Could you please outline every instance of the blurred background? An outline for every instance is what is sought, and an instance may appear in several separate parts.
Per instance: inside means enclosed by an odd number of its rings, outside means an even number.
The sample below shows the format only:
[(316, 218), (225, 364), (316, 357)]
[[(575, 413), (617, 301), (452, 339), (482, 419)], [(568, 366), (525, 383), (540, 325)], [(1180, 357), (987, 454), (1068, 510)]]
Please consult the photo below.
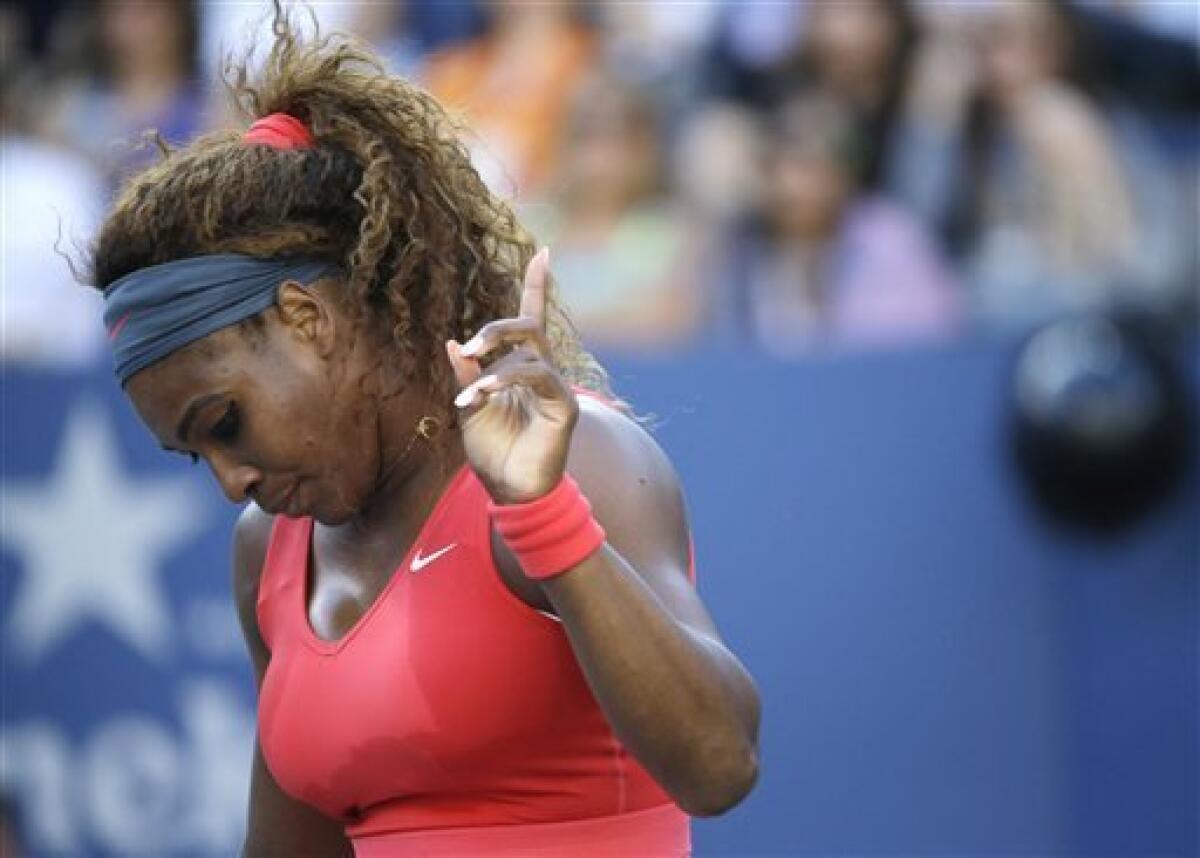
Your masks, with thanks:
[[(551, 251), (561, 292), (582, 334), (676, 462), (688, 491), (705, 601), (760, 683), (765, 703), (761, 783), (729, 817), (696, 823), (698, 855), (1193, 855), (1200, 851), (1200, 541), (1196, 433), (1200, 172), (1200, 8), (1194, 0), (898, 0), (554, 2), (412, 0), (313, 5), (322, 26), (356, 32), (465, 120), (477, 169)], [(223, 51), (262, 42), (264, 3), (27, 0), (0, 4), (3, 367), (2, 636), (0, 851), (2, 855), (230, 855), (241, 844), (255, 697), (228, 591), (229, 532), (234, 516), (207, 475), (159, 452), (111, 380), (97, 297), (76, 283), (62, 254), (86, 246), (121, 179), (157, 157), (147, 128), (176, 144), (231, 121), (217, 78)]]

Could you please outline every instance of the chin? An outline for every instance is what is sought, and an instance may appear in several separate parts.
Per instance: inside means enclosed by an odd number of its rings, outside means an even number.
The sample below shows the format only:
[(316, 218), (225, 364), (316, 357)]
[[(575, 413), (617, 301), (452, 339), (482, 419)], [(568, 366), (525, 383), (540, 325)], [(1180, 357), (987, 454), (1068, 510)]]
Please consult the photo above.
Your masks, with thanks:
[(361, 504), (348, 503), (344, 498), (333, 502), (323, 502), (319, 498), (311, 509), (301, 513), (311, 517), (316, 521), (323, 525), (332, 527), (344, 524), (348, 522), (359, 514)]
[(322, 505), (304, 513), (324, 526), (333, 527), (347, 523), (356, 515), (356, 511), (340, 503), (336, 507), (331, 508)]

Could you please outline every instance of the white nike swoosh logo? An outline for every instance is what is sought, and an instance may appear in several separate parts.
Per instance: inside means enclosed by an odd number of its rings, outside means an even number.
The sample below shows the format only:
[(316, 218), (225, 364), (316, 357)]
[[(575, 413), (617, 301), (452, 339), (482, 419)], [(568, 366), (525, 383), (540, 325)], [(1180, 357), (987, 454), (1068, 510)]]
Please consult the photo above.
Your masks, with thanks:
[(417, 554), (413, 559), (410, 566), (412, 572), (418, 572), (437, 559), (451, 550), (456, 547), (457, 543), (452, 543), (426, 556), (422, 557), (419, 550)]

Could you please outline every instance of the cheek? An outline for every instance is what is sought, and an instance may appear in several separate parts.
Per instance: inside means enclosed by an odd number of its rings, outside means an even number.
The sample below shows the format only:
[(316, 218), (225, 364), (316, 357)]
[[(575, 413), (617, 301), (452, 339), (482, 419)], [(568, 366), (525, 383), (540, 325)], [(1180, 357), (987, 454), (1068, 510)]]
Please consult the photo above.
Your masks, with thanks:
[(278, 389), (269, 394), (260, 412), (262, 424), (256, 427), (255, 435), (260, 448), (264, 451), (264, 465), (277, 467), (284, 470), (314, 471), (322, 458), (325, 436), (333, 433), (325, 426), (324, 411), (306, 405), (307, 398)]
[(376, 413), (359, 398), (357, 402), (331, 403), (320, 431), (306, 447), (307, 454), (316, 458), (322, 480), (337, 497), (340, 503), (357, 507), (374, 488), (379, 468), (379, 446)]
[(311, 499), (312, 516), (326, 525), (342, 524), (364, 509), (374, 492), (378, 474), (378, 461), (373, 443), (369, 448), (352, 445), (347, 438), (326, 461), (326, 466), (321, 476), (311, 484), (313, 495)]
[(330, 451), (330, 461), (337, 463), (337, 470), (340, 480), (350, 492), (357, 496), (370, 492), (374, 487), (379, 468), (379, 452), (374, 420), (365, 418), (349, 426), (332, 441), (334, 449)]
[(268, 448), (278, 450), (283, 458), (289, 458), (291, 466), (312, 475), (320, 473), (330, 464), (330, 456), (337, 450), (337, 441), (355, 436), (347, 434), (354, 417), (347, 419), (345, 403), (337, 400), (338, 388), (299, 362), (285, 360), (276, 352), (270, 361), (260, 368), (260, 377), (271, 381), (263, 389), (264, 428), (273, 435), (265, 439)]

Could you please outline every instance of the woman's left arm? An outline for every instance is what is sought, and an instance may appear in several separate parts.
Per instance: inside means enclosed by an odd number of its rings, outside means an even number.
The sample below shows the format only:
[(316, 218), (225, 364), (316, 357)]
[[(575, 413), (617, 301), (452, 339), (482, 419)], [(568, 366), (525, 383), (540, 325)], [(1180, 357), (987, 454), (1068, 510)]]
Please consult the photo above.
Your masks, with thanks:
[(616, 412), (584, 404), (567, 467), (589, 500), (607, 535), (606, 544), (569, 571), (540, 583), (564, 627), (588, 682), (619, 738), (685, 811), (700, 817), (722, 813), (743, 800), (757, 777), (758, 694), (749, 673), (724, 644), (689, 577), (690, 546), (682, 495), (672, 466), (644, 431)]
[[(684, 810), (696, 816), (716, 815), (736, 805), (750, 791), (757, 777), (758, 694), (748, 673), (722, 642), (689, 577), (690, 541), (679, 483), (666, 457), (639, 426), (611, 409), (593, 403), (581, 410), (578, 399), (550, 363), (544, 321), (547, 260), (545, 251), (529, 263), (519, 317), (490, 323), (465, 346), (449, 342), (447, 351), (463, 389), (456, 402), (463, 410), (462, 429), (468, 460), (498, 504), (513, 504), (540, 498), (556, 486), (568, 470), (575, 477), (607, 535), (604, 544), (563, 573), (539, 580), (541, 589), (563, 625), (590, 687), (619, 738)], [(478, 360), (506, 346), (513, 349), (482, 370)]]

